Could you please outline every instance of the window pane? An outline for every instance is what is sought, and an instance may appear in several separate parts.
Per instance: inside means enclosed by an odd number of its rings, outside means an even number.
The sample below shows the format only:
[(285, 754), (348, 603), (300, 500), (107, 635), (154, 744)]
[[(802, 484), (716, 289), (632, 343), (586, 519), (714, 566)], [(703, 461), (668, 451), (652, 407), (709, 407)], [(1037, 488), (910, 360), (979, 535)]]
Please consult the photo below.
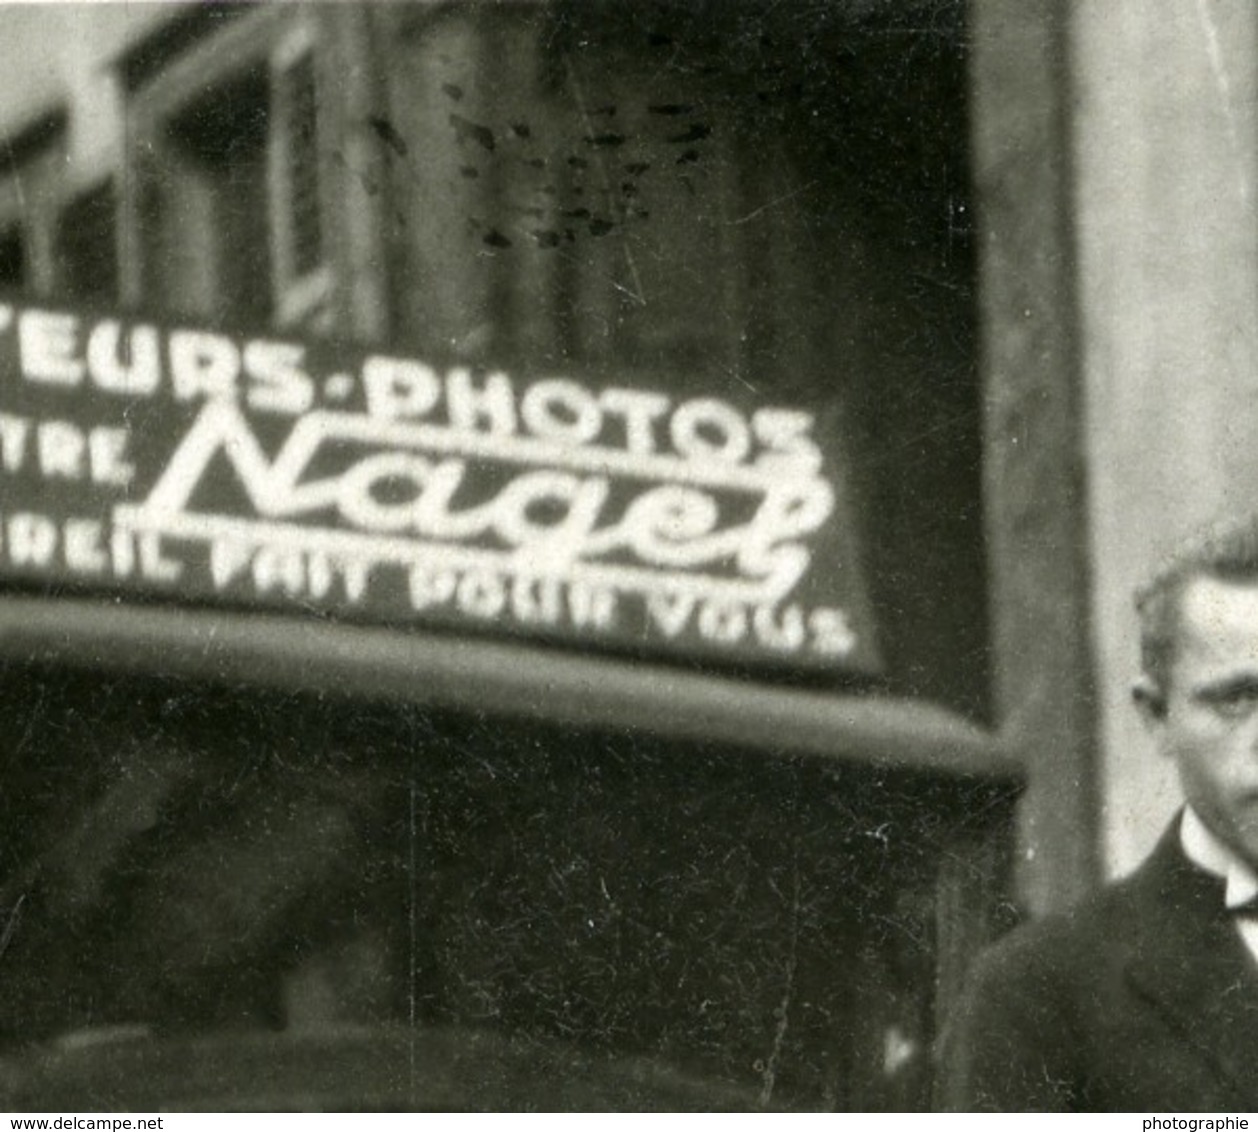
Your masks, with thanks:
[(0, 287), (19, 288), (26, 282), (26, 262), (25, 241), (22, 227), (16, 223), (0, 230)]
[(108, 182), (79, 196), (67, 205), (58, 219), (56, 241), (58, 292), (73, 298), (91, 301), (106, 301), (116, 297), (118, 284), (118, 265), (115, 229), (117, 202), (113, 184)]
[(286, 198), (280, 205), (288, 211), (286, 230), (291, 241), (292, 270), (298, 277), (318, 267), (323, 261), (323, 236), (320, 209), (315, 68), (314, 55), (308, 52), (277, 74), (276, 101), (279, 107), (276, 141), (284, 167), (284, 183)]
[(162, 310), (192, 315), (218, 322), (265, 323), (272, 315), (270, 234), (268, 215), (266, 147), (270, 105), (267, 73), (261, 67), (226, 79), (220, 86), (190, 102), (166, 124), (141, 174), (144, 178), (142, 230), (146, 300)]

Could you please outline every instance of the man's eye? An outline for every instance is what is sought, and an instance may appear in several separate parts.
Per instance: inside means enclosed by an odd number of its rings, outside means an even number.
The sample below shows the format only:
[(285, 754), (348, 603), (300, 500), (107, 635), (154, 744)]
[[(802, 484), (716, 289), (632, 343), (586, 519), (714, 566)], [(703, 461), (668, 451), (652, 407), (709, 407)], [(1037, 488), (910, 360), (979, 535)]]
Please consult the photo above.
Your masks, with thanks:
[(1247, 687), (1229, 690), (1205, 697), (1206, 703), (1215, 714), (1223, 719), (1238, 720), (1248, 718), (1258, 707), (1258, 688)]

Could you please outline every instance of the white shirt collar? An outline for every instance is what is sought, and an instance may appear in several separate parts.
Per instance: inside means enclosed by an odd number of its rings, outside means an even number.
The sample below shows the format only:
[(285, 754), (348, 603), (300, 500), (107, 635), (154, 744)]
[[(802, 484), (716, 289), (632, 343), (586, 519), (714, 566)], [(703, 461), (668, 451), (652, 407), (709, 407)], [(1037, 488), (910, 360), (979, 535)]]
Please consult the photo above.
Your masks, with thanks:
[(1180, 841), (1182, 849), (1189, 860), (1207, 872), (1226, 881), (1226, 907), (1232, 909), (1248, 903), (1258, 896), (1258, 873), (1239, 857), (1209, 829), (1190, 806), (1185, 806), (1180, 826)]

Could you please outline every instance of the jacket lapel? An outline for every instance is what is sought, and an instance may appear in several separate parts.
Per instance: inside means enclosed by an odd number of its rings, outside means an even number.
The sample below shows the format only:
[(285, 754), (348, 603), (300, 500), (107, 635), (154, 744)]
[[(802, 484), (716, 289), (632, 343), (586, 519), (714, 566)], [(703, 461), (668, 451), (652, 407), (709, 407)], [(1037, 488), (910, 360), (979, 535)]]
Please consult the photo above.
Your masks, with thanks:
[(1258, 1062), (1258, 972), (1225, 907), (1223, 882), (1197, 869), (1184, 856), (1178, 842), (1178, 825), (1176, 821), (1134, 881), (1133, 897), (1156, 930), (1143, 935), (1125, 970), (1130, 986), (1160, 1014), (1166, 1024), (1208, 1063), (1218, 1078), (1239, 1095), (1253, 1099)]

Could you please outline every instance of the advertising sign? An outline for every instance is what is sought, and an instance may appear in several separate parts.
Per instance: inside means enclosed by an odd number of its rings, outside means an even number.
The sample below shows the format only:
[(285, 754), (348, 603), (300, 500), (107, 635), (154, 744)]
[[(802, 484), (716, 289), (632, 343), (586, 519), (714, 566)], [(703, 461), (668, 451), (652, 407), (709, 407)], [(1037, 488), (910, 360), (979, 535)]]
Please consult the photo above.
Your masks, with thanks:
[(677, 396), (664, 389), (595, 384), (574, 376), (525, 376), (422, 361), (337, 343), (235, 335), (135, 319), (0, 302), (0, 578), (191, 603), (266, 609), (394, 626), (439, 626), (675, 654), (867, 670), (877, 663), (836, 481), (808, 411), (793, 405), (739, 405), (723, 396)]

